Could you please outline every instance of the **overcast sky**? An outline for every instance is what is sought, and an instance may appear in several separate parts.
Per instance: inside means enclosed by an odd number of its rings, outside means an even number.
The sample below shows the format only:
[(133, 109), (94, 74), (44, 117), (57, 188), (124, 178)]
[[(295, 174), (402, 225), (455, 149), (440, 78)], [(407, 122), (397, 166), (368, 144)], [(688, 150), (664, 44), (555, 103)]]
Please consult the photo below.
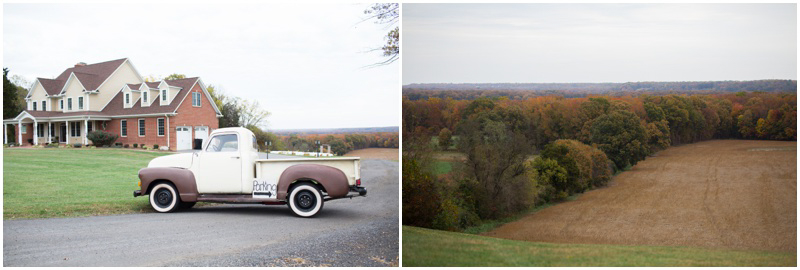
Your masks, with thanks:
[(796, 4), (501, 4), (403, 4), (403, 83), (589, 82), (672, 81), (741, 80), (770, 79), (797, 79), (797, 23)]
[(364, 67), (384, 60), (378, 52), (368, 52), (382, 46), (389, 27), (368, 21), (362, 22), (367, 4), (259, 5), (146, 4), (124, 5), (96, 4), (3, 4), (3, 66), (31, 81), (37, 77), (52, 78), (78, 62), (94, 63), (128, 57), (142, 75), (165, 76), (172, 73), (181, 73), (191, 77), (198, 76), (206, 83), (223, 89), (226, 94), (260, 102), (263, 108), (273, 113), (268, 119), (268, 129), (370, 127), (399, 125), (399, 63), (375, 68)]

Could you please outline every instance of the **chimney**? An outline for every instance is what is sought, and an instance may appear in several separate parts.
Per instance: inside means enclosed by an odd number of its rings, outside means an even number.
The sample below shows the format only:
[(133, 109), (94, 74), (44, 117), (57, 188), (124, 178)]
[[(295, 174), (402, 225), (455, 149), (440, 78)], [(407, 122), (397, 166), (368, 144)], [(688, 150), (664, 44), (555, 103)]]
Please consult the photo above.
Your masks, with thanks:
[(87, 66), (86, 65), (86, 63), (84, 62), (80, 62), (76, 64), (75, 63), (75, 67)]

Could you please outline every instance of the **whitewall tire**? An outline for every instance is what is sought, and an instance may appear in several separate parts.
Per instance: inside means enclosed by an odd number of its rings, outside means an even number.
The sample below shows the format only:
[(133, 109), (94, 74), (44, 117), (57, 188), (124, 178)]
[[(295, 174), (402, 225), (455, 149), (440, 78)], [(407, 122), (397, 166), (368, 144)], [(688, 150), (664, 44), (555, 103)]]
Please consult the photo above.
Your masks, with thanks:
[(149, 197), (150, 203), (154, 210), (164, 213), (168, 212), (172, 212), (178, 209), (181, 204), (179, 196), (175, 187), (168, 183), (159, 183), (151, 189)]
[(296, 186), (290, 191), (289, 204), (289, 208), (297, 215), (301, 217), (311, 217), (317, 214), (322, 209), (324, 202), (322, 194), (318, 188), (308, 183), (303, 183)]

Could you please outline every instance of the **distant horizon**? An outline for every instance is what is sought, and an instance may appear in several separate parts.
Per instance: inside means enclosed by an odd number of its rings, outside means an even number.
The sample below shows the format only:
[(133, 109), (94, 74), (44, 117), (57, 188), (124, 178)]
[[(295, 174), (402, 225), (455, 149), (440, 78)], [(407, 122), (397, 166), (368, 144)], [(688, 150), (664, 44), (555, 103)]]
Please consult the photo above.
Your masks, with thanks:
[(613, 82), (608, 81), (606, 82), (585, 82), (587, 81), (579, 82), (433, 82), (411, 83), (403, 84), (403, 86), (418, 84), (598, 84), (621, 83), (632, 83), (655, 82), (738, 82), (761, 81), (797, 81), (797, 79), (754, 79), (752, 80), (688, 80), (666, 81), (635, 81)]
[(330, 130), (351, 129), (367, 129), (392, 128), (397, 128), (399, 132), (399, 126), (367, 126), (365, 127), (350, 127), (328, 128), (294, 128), (272, 129), (268, 129), (265, 131), (283, 131), (308, 130)]

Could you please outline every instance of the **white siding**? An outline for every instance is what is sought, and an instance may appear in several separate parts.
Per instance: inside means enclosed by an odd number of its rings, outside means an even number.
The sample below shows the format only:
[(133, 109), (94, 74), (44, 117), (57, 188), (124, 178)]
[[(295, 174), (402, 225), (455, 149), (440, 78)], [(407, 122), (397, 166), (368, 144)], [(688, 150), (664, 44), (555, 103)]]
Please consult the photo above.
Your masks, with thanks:
[[(129, 61), (125, 61), (114, 74), (111, 75), (99, 90), (99, 94), (95, 94), (91, 95), (90, 110), (97, 111), (103, 109), (106, 105), (119, 91), (126, 84), (136, 84), (145, 82), (137, 75)], [(133, 93), (132, 98), (132, 103), (138, 98), (138, 94)]]

